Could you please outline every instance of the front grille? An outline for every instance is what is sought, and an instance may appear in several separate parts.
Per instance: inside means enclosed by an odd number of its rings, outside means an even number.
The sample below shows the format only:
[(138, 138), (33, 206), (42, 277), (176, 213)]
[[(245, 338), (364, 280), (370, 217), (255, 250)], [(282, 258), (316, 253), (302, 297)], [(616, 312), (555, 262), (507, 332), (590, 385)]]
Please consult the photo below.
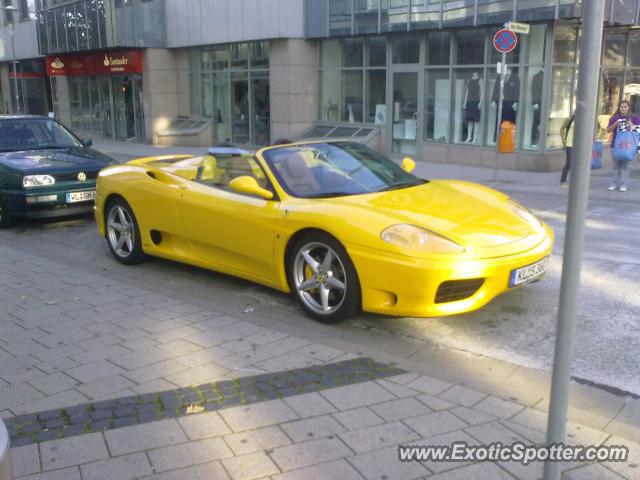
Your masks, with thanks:
[[(55, 174), (54, 177), (57, 182), (73, 182), (78, 181), (78, 174), (81, 172), (79, 171), (76, 172), (60, 174)], [(94, 180), (98, 177), (98, 172), (84, 172), (86, 175), (86, 180)]]
[(484, 282), (484, 278), (479, 278), (475, 279), (454, 280), (441, 283), (436, 294), (435, 303), (444, 303), (456, 301), (464, 299), (474, 295), (483, 284)]

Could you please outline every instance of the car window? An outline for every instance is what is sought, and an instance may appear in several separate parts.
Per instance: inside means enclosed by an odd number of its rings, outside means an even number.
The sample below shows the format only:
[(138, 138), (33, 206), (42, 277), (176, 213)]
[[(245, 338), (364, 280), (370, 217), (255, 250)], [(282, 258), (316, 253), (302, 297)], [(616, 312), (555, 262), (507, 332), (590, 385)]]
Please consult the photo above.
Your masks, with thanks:
[(249, 176), (254, 178), (262, 188), (267, 188), (268, 183), (263, 171), (255, 159), (251, 154), (230, 154), (228, 155), (218, 155), (214, 156), (210, 155), (203, 157), (196, 180), (200, 183), (207, 185), (224, 188), (229, 188), (230, 182), (235, 178), (241, 176)]
[(377, 192), (420, 185), (425, 181), (403, 170), (393, 161), (362, 145), (348, 142), (338, 142), (334, 143), (314, 143), (303, 145), (268, 149), (263, 152), (264, 157), (285, 190), (294, 197), (313, 198), (354, 195)]
[(179, 159), (160, 160), (152, 163), (153, 166), (166, 172), (174, 174), (186, 179), (208, 186), (229, 189), (230, 182), (236, 177), (246, 175), (254, 177), (262, 188), (268, 188), (268, 182), (262, 169), (251, 154), (219, 154), (215, 156), (209, 155)]
[(51, 148), (79, 147), (83, 145), (69, 132), (54, 120), (37, 118), (31, 119), (9, 119), (0, 121), (0, 150), (11, 151)]

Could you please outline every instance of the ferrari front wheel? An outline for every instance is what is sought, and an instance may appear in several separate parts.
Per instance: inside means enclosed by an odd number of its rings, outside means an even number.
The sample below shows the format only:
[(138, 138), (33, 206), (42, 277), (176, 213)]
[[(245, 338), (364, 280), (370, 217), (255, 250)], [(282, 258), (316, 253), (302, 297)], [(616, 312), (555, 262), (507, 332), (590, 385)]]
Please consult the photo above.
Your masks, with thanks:
[(326, 323), (332, 323), (348, 319), (356, 315), (361, 309), (361, 296), (359, 280), (353, 264), (343, 246), (331, 236), (319, 232), (303, 236), (295, 245), (289, 258), (288, 267), (289, 283), (294, 295), (306, 312), (316, 320)]
[(134, 214), (128, 203), (122, 199), (118, 198), (109, 203), (106, 210), (106, 237), (111, 251), (115, 258), (120, 262), (127, 265), (131, 265), (143, 261), (145, 257), (142, 247), (138, 225)]

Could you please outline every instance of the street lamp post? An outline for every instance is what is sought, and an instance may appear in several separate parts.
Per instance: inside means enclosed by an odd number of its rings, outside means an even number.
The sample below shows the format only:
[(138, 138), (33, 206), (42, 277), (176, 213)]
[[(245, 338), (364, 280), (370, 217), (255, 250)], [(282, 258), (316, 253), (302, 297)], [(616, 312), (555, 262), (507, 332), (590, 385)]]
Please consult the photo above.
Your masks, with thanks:
[(10, 24), (10, 29), (11, 45), (12, 55), (13, 75), (14, 79), (15, 101), (15, 108), (18, 113), (20, 112), (19, 97), (18, 83), (17, 70), (17, 65), (15, 51), (14, 28), (14, 21), (13, 14), (19, 10), (15, 7), (11, 5), (4, 7), (0, 7), (0, 9), (6, 12), (11, 12), (12, 16)]

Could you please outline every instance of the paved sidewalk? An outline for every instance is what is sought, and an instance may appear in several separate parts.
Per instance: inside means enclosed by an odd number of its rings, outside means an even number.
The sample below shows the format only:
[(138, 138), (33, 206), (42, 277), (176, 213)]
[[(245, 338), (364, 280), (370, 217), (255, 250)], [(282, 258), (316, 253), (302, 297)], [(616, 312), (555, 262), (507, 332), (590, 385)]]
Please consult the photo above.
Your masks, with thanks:
[[(458, 439), (474, 444), (544, 442), (549, 374), (480, 356), (466, 355), (433, 346), (420, 347), (420, 362), (407, 360), (403, 344), (375, 331), (367, 337), (368, 346), (351, 342), (347, 328), (314, 324), (294, 308), (266, 299), (255, 312), (247, 298), (236, 295), (243, 281), (227, 278), (214, 290), (205, 281), (201, 290), (184, 292), (165, 264), (157, 278), (144, 278), (145, 272), (157, 273), (152, 264), (148, 270), (106, 265), (81, 247), (67, 256), (55, 256), (69, 245), (46, 245), (61, 241), (53, 230), (39, 235), (0, 234), (0, 416), (11, 424), (16, 446), (12, 451), (16, 478), (37, 480), (114, 479), (380, 479), (538, 479), (543, 465), (522, 466), (516, 463), (399, 463), (396, 446), (403, 444), (448, 444)], [(640, 479), (640, 400), (573, 383), (568, 444), (625, 444), (632, 453), (627, 463), (567, 464), (564, 479)], [(497, 172), (487, 168), (418, 163), (417, 173), (431, 178), (452, 177), (482, 182), (512, 193), (556, 189), (558, 173)], [(205, 149), (167, 148), (96, 140), (97, 149), (120, 156), (142, 156), (163, 153), (201, 153)], [(343, 371), (330, 380), (317, 373), (361, 361), (365, 356), (408, 373), (377, 376)], [(636, 168), (629, 193), (607, 192), (608, 171), (592, 173), (592, 194), (629, 203), (630, 207), (640, 200), (640, 179)], [(70, 229), (76, 245), (95, 241), (95, 231)], [(300, 371), (308, 383), (283, 385), (278, 382)], [(199, 275), (188, 268), (178, 275)]]
[[(411, 372), (413, 363), (400, 360), (399, 366), (410, 373), (237, 406), (200, 414), (197, 408), (184, 416), (119, 428), (113, 413), (108, 429), (12, 448), (15, 477), (41, 480), (68, 479), (262, 479), (416, 479), (540, 479), (541, 464), (526, 467), (516, 464), (407, 463), (396, 460), (398, 444), (447, 444), (457, 439), (476, 444), (544, 441), (545, 413), (527, 404), (471, 388), (459, 382)], [(266, 327), (269, 320), (246, 310), (246, 319), (184, 300), (182, 295), (169, 296), (48, 260), (2, 244), (3, 268), (0, 278), (0, 415), (6, 418), (117, 398), (144, 394), (350, 360), (360, 355)], [(573, 444), (625, 444), (632, 450), (630, 462), (591, 465), (568, 464), (565, 479), (640, 478), (640, 445), (630, 439), (571, 422), (567, 441)]]

